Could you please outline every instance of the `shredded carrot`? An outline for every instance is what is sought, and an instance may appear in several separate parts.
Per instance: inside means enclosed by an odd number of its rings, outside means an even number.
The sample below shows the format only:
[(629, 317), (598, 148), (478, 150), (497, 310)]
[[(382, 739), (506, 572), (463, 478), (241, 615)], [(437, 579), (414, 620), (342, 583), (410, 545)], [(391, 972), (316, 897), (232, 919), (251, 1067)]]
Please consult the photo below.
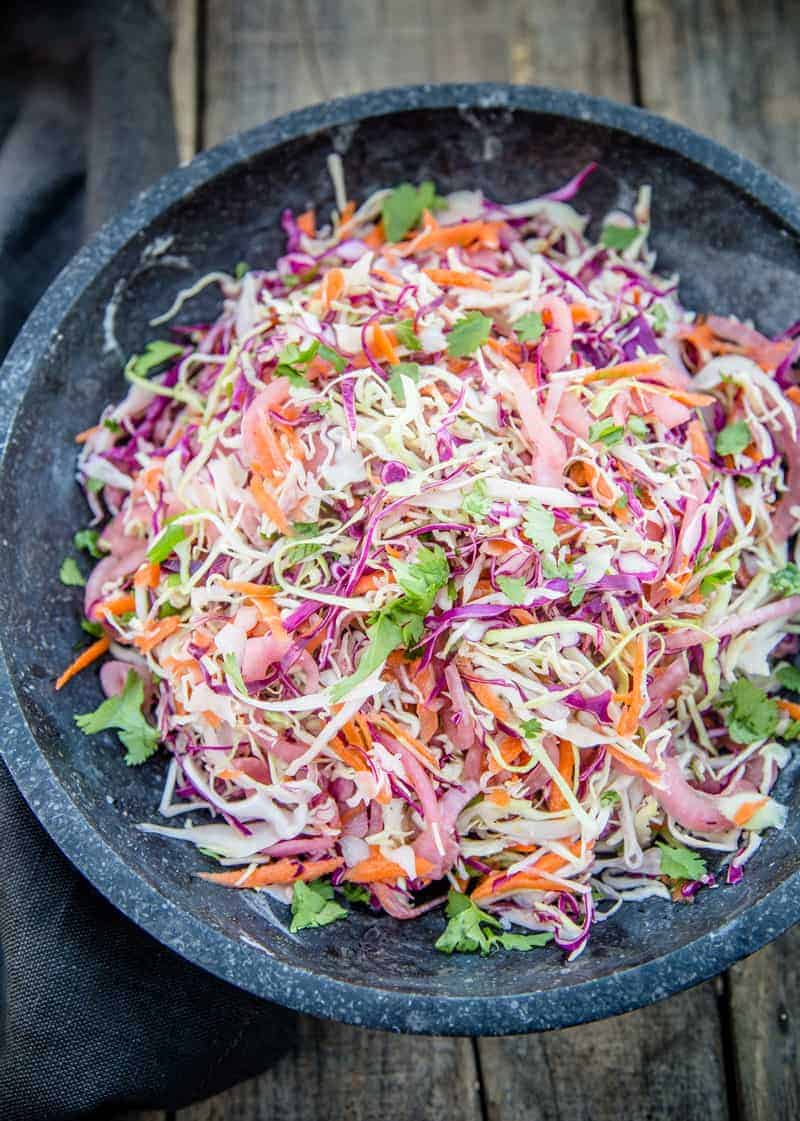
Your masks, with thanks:
[(507, 806), (510, 801), (510, 795), (506, 789), (498, 788), (490, 791), (485, 795), (485, 800), (502, 808)]
[(134, 576), (134, 587), (154, 588), (158, 586), (160, 578), (160, 565), (156, 563), (143, 563), (137, 570)]
[(460, 271), (451, 269), (435, 268), (421, 270), (436, 284), (442, 287), (459, 287), (491, 291), (491, 282), (473, 272)]
[[(394, 884), (400, 879), (409, 879), (408, 874), (402, 866), (388, 859), (381, 854), (377, 846), (371, 846), (371, 856), (364, 859), (346, 871), (344, 875), (344, 880), (355, 883), (367, 884), (372, 883), (387, 883)], [(423, 857), (416, 856), (415, 863), (416, 878), (424, 876), (432, 870), (434, 866)]]
[(500, 721), (507, 724), (513, 722), (513, 717), (508, 707), (502, 699), (498, 697), (491, 686), (483, 682), (472, 680), (467, 680), (468, 687), (482, 705)]
[(608, 744), (607, 749), (608, 753), (630, 772), (644, 778), (650, 782), (659, 783), (663, 777), (663, 772), (654, 768), (650, 767), (638, 760), (633, 758), (614, 745)]
[(443, 250), (454, 247), (465, 247), (478, 241), (488, 248), (496, 248), (499, 244), (499, 232), (502, 224), (477, 220), (448, 226), (439, 226), (428, 212), (425, 213), (426, 227), (422, 233), (403, 246), (401, 250), (403, 255), (427, 249)]
[(348, 222), (349, 222), (355, 213), (356, 205), (354, 200), (348, 200), (342, 210), (340, 217), (340, 224), (343, 225)]
[(345, 763), (357, 771), (369, 771), (369, 767), (364, 759), (361, 751), (350, 746), (343, 744), (338, 737), (334, 737), (329, 744), (332, 751)]
[[(555, 875), (567, 865), (568, 861), (555, 852), (544, 853), (540, 859), (526, 869), (509, 875), (503, 872), (490, 873), (476, 886), (471, 895), (473, 901), (505, 895), (513, 894), (519, 891), (530, 890), (551, 891), (564, 890), (559, 886), (544, 878), (544, 874)], [(581, 842), (572, 842), (565, 847), (576, 856), (581, 852)]]
[(181, 625), (180, 617), (172, 615), (165, 618), (147, 627), (145, 631), (134, 639), (134, 643), (141, 652), (146, 653), (158, 646), (175, 632)]
[[(558, 772), (570, 788), (573, 783), (574, 761), (574, 751), (573, 746), (569, 741), (562, 739), (559, 742), (559, 753)], [(560, 788), (555, 782), (551, 781), (550, 791), (548, 799), (548, 809), (552, 812), (559, 812), (568, 808), (568, 802)]]
[(625, 378), (632, 378), (656, 375), (667, 360), (664, 356), (657, 356), (652, 358), (635, 360), (624, 362), (617, 365), (596, 369), (582, 378), (582, 384), (588, 384), (602, 380), (617, 380)]
[(103, 425), (94, 425), (78, 433), (75, 437), (75, 443), (80, 445), (86, 443), (92, 436), (101, 431)]
[(324, 307), (327, 311), (333, 302), (341, 295), (344, 289), (344, 272), (339, 268), (332, 268), (326, 274), (321, 286), (321, 296)]
[(221, 588), (254, 598), (272, 598), (279, 590), (278, 586), (274, 585), (263, 585), (255, 583), (242, 581), (234, 581), (223, 578), (218, 581)]
[(787, 397), (796, 404), (800, 405), (800, 386), (794, 385), (788, 388), (784, 391), (786, 396)]
[(368, 248), (373, 249), (379, 249), (385, 242), (385, 235), (382, 222), (379, 222), (363, 239)]
[(309, 237), (314, 237), (316, 232), (315, 215), (315, 210), (312, 208), (305, 211), (298, 216), (296, 220), (296, 224), (301, 231)]
[(99, 658), (103, 656), (109, 648), (110, 640), (108, 636), (104, 635), (79, 654), (57, 679), (55, 685), (56, 690), (59, 690), (73, 678)]
[(776, 702), (779, 708), (783, 710), (795, 720), (800, 720), (800, 704), (780, 698)]
[(289, 884), (299, 880), (305, 882), (315, 880), (331, 873), (341, 867), (344, 862), (341, 857), (310, 861), (302, 861), (290, 858), (285, 858), (266, 864), (259, 865), (247, 874), (240, 868), (217, 873), (199, 873), (200, 878), (213, 883), (233, 888), (255, 888), (278, 884)]
[(732, 819), (735, 824), (739, 826), (744, 826), (768, 801), (767, 796), (762, 798), (742, 803), (734, 814)]
[(627, 705), (617, 725), (617, 731), (622, 736), (630, 736), (636, 731), (644, 702), (643, 689), (646, 658), (646, 640), (644, 634), (639, 634), (633, 645), (632, 682)]
[(370, 344), (378, 361), (382, 360), (394, 365), (399, 362), (399, 358), (391, 339), (386, 331), (379, 324), (375, 323), (369, 328)]
[(274, 497), (266, 491), (263, 478), (259, 475), (253, 472), (250, 482), (249, 489), (261, 511), (265, 514), (282, 533), (289, 535), (290, 531), (288, 520)]
[(91, 616), (95, 619), (102, 619), (111, 615), (118, 616), (135, 610), (135, 599), (132, 594), (126, 593), (94, 605), (91, 610)]
[(592, 324), (596, 322), (600, 314), (598, 310), (582, 304), (572, 304), (570, 307), (570, 312), (573, 324), (577, 325)]
[(395, 721), (384, 713), (372, 715), (372, 721), (391, 733), (406, 746), (410, 748), (425, 760), (431, 766), (436, 766), (436, 761), (431, 753), (421, 741), (412, 736)]

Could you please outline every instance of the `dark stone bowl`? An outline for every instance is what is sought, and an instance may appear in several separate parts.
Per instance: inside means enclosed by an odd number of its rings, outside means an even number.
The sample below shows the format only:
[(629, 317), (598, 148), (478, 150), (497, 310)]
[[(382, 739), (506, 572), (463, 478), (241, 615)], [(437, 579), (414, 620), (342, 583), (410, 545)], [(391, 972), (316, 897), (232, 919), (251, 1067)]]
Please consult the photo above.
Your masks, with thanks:
[(634, 109), (574, 94), (520, 87), (465, 85), (401, 89), (367, 94), (304, 110), (232, 139), (161, 180), (100, 232), (53, 284), (29, 320), (5, 363), (0, 391), (0, 436), (4, 445), (0, 484), (0, 637), (8, 673), (1, 689), (4, 756), (32, 809), (69, 858), (121, 910), (178, 953), (246, 990), (297, 1009), (364, 1025), (414, 1032), (484, 1034), (552, 1028), (609, 1015), (658, 999), (708, 977), (776, 936), (800, 917), (798, 790), (787, 773), (779, 791), (791, 804), (788, 827), (768, 835), (741, 885), (703, 892), (692, 906), (631, 904), (596, 930), (584, 955), (567, 966), (560, 951), (448, 957), (433, 950), (441, 914), (406, 923), (354, 913), (348, 921), (297, 936), (286, 931), (284, 907), (269, 908), (264, 896), (215, 889), (192, 875), (205, 861), (186, 845), (140, 834), (134, 823), (155, 818), (164, 762), (127, 770), (113, 738), (85, 738), (75, 727), (72, 714), (94, 708), (101, 697), (96, 674), (86, 673), (57, 695), (52, 682), (79, 642), (80, 592), (60, 587), (57, 573), (74, 531), (88, 520), (83, 500), (74, 483), (75, 433), (93, 423), (101, 407), (124, 391), (118, 354), (104, 351), (104, 326), (116, 306), (115, 328), (126, 355), (156, 333), (147, 323), (191, 277), (244, 260), (266, 266), (281, 248), (280, 211), (313, 203), (324, 213), (333, 204), (325, 157), (334, 149), (342, 155), (350, 191), (361, 199), (378, 186), (431, 177), (442, 190), (479, 186), (501, 201), (525, 198), (560, 185), (591, 159), (601, 166), (580, 196), (580, 207), (600, 217), (612, 205), (630, 206), (639, 183), (653, 186), (653, 240), (662, 270), (681, 270), (683, 300), (695, 308), (753, 317), (763, 330), (775, 333), (797, 317), (800, 211), (791, 192), (755, 166), (689, 131)]

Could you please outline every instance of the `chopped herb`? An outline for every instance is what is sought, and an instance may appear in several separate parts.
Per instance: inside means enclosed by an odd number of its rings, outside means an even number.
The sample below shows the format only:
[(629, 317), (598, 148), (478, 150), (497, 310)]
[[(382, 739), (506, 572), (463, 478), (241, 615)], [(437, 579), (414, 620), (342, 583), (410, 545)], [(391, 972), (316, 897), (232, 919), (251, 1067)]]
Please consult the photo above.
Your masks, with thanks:
[(393, 330), (399, 344), (411, 351), (422, 350), (422, 344), (414, 330), (414, 319), (407, 319), (397, 323), (393, 326)]
[(86, 488), (92, 493), (98, 494), (105, 486), (105, 482), (98, 478), (89, 478), (86, 482)]
[(711, 573), (703, 577), (700, 584), (700, 591), (703, 596), (711, 594), (714, 590), (731, 582), (734, 578), (735, 574), (733, 570), (726, 569)]
[(571, 606), (578, 607), (583, 601), (587, 592), (587, 589), (585, 585), (577, 585), (571, 589), (569, 599)]
[(473, 311), (466, 314), (453, 325), (447, 338), (447, 350), (451, 357), (465, 357), (474, 353), (478, 348), (486, 343), (489, 337), (492, 324), (492, 320), (478, 311)]
[(391, 372), (387, 383), (394, 396), (401, 404), (405, 404), (405, 390), (403, 384), (403, 378), (408, 378), (415, 384), (419, 383), (420, 373), (420, 368), (418, 364), (413, 362), (401, 362), (391, 367)]
[(98, 543), (100, 535), (100, 531), (93, 529), (86, 529), (76, 532), (73, 538), (74, 548), (86, 550), (93, 558), (97, 559), (103, 556), (104, 552), (100, 549)]
[(663, 304), (657, 303), (650, 308), (650, 313), (652, 317), (652, 324), (654, 332), (661, 335), (665, 333), (668, 322), (668, 317), (667, 312)]
[(324, 343), (319, 343), (318, 355), (333, 366), (337, 373), (341, 373), (347, 365), (347, 359), (345, 358), (335, 350)]
[(592, 424), (589, 429), (588, 438), (590, 442), (600, 442), (609, 448), (616, 445), (622, 441), (624, 437), (624, 427), (616, 424), (612, 418), (608, 418)]
[(235, 265), (234, 274), (235, 279), (240, 280), (243, 278), (246, 273), (250, 271), (250, 267), (248, 263), (244, 261), (240, 261)]
[(621, 802), (621, 797), (617, 790), (609, 789), (602, 793), (599, 799), (601, 806), (610, 806)]
[(573, 565), (567, 562), (557, 561), (548, 555), (543, 555), (541, 559), (542, 569), (543, 575), (548, 579), (552, 579), (559, 578), (568, 580), (573, 576)]
[(333, 703), (338, 703), (358, 685), (383, 666), (388, 656), (399, 647), (403, 645), (403, 633), (400, 627), (384, 614), (378, 617), (375, 622), (368, 627), (367, 634), (369, 641), (365, 650), (361, 653), (357, 667), (354, 673), (335, 684), (330, 691), (330, 696)]
[(614, 509), (620, 511), (626, 509), (629, 505), (629, 499), (627, 494), (623, 493), (615, 500), (613, 507)]
[(304, 386), (308, 384), (305, 374), (309, 364), (315, 358), (321, 347), (319, 340), (314, 339), (308, 346), (303, 349), (296, 343), (289, 343), (279, 355), (276, 370), (276, 377), (285, 376), (292, 385)]
[(62, 584), (71, 587), (81, 587), (85, 586), (86, 580), (80, 571), (74, 557), (68, 556), (62, 562), (59, 572), (59, 577)]
[(370, 892), (364, 885), (347, 882), (343, 882), (340, 889), (347, 901), (353, 904), (359, 904), (370, 905)]
[(535, 498), (529, 502), (526, 508), (523, 525), (525, 534), (533, 546), (541, 552), (551, 553), (560, 542), (555, 532), (555, 518), (552, 512), (544, 508)]
[(628, 430), (637, 438), (644, 439), (648, 437), (649, 431), (648, 425), (642, 418), (634, 415), (629, 417), (627, 423)]
[(752, 441), (751, 430), (745, 421), (739, 420), (723, 428), (716, 437), (715, 448), (719, 455), (737, 454), (745, 449)]
[(119, 422), (112, 418), (105, 418), (103, 421), (103, 426), (116, 435), (120, 434), (123, 430), (122, 426)]
[(461, 509), (468, 517), (477, 522), (482, 522), (491, 509), (493, 500), (489, 495), (484, 479), (478, 479), (471, 490), (464, 498)]
[(513, 325), (514, 332), (522, 343), (533, 342), (538, 341), (544, 330), (544, 323), (541, 314), (536, 311), (532, 311), (515, 321)]
[(780, 711), (775, 701), (768, 697), (765, 692), (746, 678), (738, 678), (722, 696), (719, 703), (720, 707), (727, 710), (725, 716), (730, 737), (738, 744), (750, 744), (767, 738), (774, 733), (780, 718)]
[(88, 634), (96, 638), (102, 637), (104, 633), (104, 629), (100, 623), (85, 618), (81, 620), (81, 628)]
[(294, 883), (291, 905), (292, 919), (290, 927), (291, 932), (296, 932), (304, 929), (324, 926), (347, 916), (347, 910), (334, 900), (334, 891), (330, 883), (321, 880), (306, 884), (301, 879)]
[(446, 928), (435, 943), (436, 949), (442, 952), (480, 953), (486, 955), (496, 948), (527, 950), (547, 944), (552, 938), (551, 933), (519, 934), (505, 932), (497, 918), (477, 907), (467, 895), (451, 890), (448, 895), (446, 914), (448, 921)]
[(226, 673), (228, 677), (233, 684), (235, 689), (241, 694), (248, 695), (248, 694), (236, 656), (232, 651), (224, 655), (223, 664)]
[(418, 188), (406, 182), (395, 188), (384, 200), (382, 206), (382, 218), (386, 239), (390, 242), (400, 241), (410, 230), (418, 225), (422, 218), (424, 211), (436, 209), (441, 205), (441, 201), (437, 198), (433, 182), (425, 181)]
[(540, 736), (543, 729), (540, 721), (537, 718), (533, 717), (522, 722), (521, 727), (523, 735), (527, 738), (534, 738)]
[(93, 712), (74, 716), (76, 724), (87, 735), (111, 729), (116, 730), (121, 741), (127, 750), (125, 761), (128, 766), (141, 764), (156, 751), (159, 741), (158, 730), (147, 722), (142, 711), (144, 696), (143, 682), (137, 673), (131, 670), (127, 675), (124, 687), (121, 693), (106, 700)]
[(163, 618), (180, 615), (184, 609), (175, 606), (168, 602), (166, 602), (159, 607), (158, 614), (159, 619)]
[(498, 576), (497, 583), (500, 589), (506, 596), (512, 604), (519, 605), (525, 602), (527, 590), (526, 580), (519, 578), (515, 578), (503, 576)]
[(792, 742), (800, 740), (800, 721), (796, 720), (792, 720), (781, 734), (781, 738), (788, 742)]
[(800, 671), (795, 665), (784, 665), (777, 670), (776, 676), (781, 685), (794, 692), (800, 693)]
[(332, 407), (332, 403), (327, 400), (323, 400), (314, 402), (308, 405), (309, 410), (318, 414), (325, 414), (331, 411)]
[(186, 530), (183, 525), (172, 523), (165, 527), (147, 553), (147, 557), (150, 562), (159, 564), (168, 558), (179, 543), (186, 538)]
[(662, 874), (672, 879), (696, 881), (706, 874), (707, 868), (705, 861), (693, 851), (683, 846), (678, 845), (674, 846), (658, 840), (657, 846), (661, 853), (660, 870)]
[(129, 360), (126, 370), (140, 377), (145, 377), (153, 370), (162, 365), (171, 358), (181, 355), (185, 349), (181, 346), (164, 340), (154, 340), (146, 344), (144, 354), (135, 355)]
[(800, 570), (796, 564), (789, 563), (782, 569), (772, 574), (770, 578), (770, 586), (775, 590), (786, 596), (800, 593)]
[(630, 247), (639, 235), (640, 231), (635, 225), (631, 227), (610, 224), (603, 227), (601, 237), (601, 244), (606, 248), (622, 251)]

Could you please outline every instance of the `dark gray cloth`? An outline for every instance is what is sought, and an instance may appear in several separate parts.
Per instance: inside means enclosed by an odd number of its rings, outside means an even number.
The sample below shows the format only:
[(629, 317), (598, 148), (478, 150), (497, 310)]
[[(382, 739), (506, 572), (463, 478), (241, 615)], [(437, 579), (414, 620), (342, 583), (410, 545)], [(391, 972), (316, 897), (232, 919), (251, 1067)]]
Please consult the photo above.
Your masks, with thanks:
[[(3, 841), (3, 874), (0, 878), (0, 946), (4, 960), (3, 1040), (0, 1055), (0, 1117), (5, 1121), (44, 1121), (102, 1116), (127, 1108), (178, 1108), (263, 1070), (295, 1041), (295, 1018), (289, 1013), (250, 997), (183, 961), (131, 924), (79, 876), (38, 825), (0, 763), (0, 824)], [(34, 302), (89, 231), (176, 161), (167, 78), (169, 30), (159, 5), (142, 0), (103, 0), (94, 6), (51, 0), (51, 4), (7, 3), (0, 15), (0, 356), (7, 348)]]

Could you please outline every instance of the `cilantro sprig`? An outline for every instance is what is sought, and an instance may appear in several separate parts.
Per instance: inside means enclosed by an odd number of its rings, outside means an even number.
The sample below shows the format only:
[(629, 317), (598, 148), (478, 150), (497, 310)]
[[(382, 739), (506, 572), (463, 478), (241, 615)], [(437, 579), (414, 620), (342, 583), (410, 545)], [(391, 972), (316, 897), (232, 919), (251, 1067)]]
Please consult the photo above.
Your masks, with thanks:
[(292, 919), (290, 929), (293, 933), (304, 929), (322, 927), (347, 916), (347, 910), (334, 900), (334, 890), (330, 883), (323, 880), (314, 881), (308, 884), (299, 880), (294, 883), (291, 904)]
[(435, 943), (435, 948), (444, 953), (472, 953), (479, 952), (484, 956), (499, 948), (525, 951), (546, 945), (553, 937), (549, 932), (530, 934), (518, 934), (505, 931), (496, 917), (478, 908), (467, 895), (450, 890), (446, 907), (447, 926)]
[(492, 320), (478, 311), (471, 311), (454, 323), (447, 337), (447, 352), (452, 357), (462, 358), (473, 354), (478, 348), (486, 343), (489, 337), (492, 324)]
[(138, 674), (131, 669), (128, 673), (122, 693), (104, 700), (94, 712), (75, 715), (75, 722), (86, 735), (94, 734), (107, 730), (116, 730), (122, 743), (126, 748), (125, 763), (130, 766), (142, 764), (156, 751), (159, 741), (158, 731), (145, 718), (142, 709), (144, 698), (144, 685)]
[(660, 852), (660, 873), (672, 879), (683, 880), (698, 880), (707, 873), (707, 866), (704, 860), (695, 852), (681, 845), (672, 845), (657, 840), (656, 845)]
[(434, 210), (440, 208), (443, 202), (436, 194), (435, 186), (432, 181), (424, 181), (417, 187), (407, 183), (400, 184), (384, 200), (382, 206), (382, 218), (386, 239), (390, 242), (400, 241), (408, 232), (419, 224), (425, 210)]
[(747, 678), (738, 678), (721, 697), (719, 707), (724, 710), (728, 733), (733, 741), (740, 744), (749, 744), (769, 738), (775, 731), (780, 718), (780, 711), (776, 702), (761, 689)]

